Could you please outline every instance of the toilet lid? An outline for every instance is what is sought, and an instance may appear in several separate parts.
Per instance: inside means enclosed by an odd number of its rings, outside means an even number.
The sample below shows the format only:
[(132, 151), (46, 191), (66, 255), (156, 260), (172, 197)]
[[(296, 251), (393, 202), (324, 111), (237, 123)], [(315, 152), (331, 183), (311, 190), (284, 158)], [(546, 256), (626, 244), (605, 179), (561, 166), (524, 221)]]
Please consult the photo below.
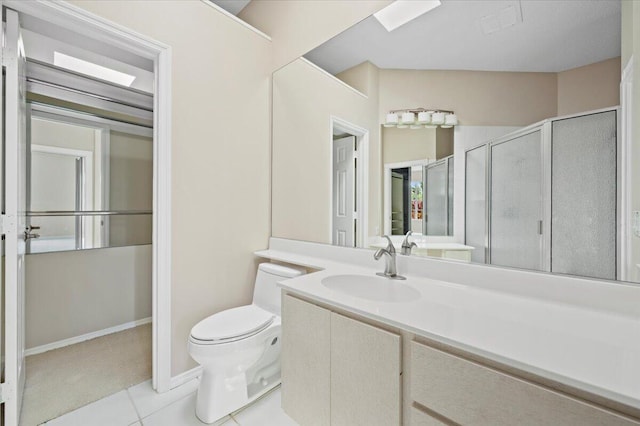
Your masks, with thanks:
[(275, 315), (265, 310), (253, 305), (248, 305), (223, 311), (206, 318), (195, 325), (191, 331), (191, 336), (198, 340), (209, 341), (224, 340), (256, 333), (273, 322)]

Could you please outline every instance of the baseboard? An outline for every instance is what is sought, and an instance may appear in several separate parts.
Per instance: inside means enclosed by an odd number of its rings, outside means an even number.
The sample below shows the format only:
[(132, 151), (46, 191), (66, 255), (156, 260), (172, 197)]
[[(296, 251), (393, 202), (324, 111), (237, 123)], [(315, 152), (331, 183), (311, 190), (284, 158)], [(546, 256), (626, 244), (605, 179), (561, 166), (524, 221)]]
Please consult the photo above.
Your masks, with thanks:
[(39, 346), (25, 350), (25, 356), (28, 356), (38, 354), (67, 346), (110, 334), (122, 331), (152, 322), (152, 318), (148, 317), (101, 330), (62, 340)]
[(171, 377), (170, 388), (173, 389), (198, 377), (202, 374), (202, 366), (197, 366), (178, 375)]

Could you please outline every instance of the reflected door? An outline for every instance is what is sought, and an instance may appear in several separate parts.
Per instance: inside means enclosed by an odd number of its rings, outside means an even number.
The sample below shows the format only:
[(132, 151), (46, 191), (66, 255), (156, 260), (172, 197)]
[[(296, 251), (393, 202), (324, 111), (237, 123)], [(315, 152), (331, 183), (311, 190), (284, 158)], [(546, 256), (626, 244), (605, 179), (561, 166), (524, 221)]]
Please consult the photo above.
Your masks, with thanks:
[(391, 235), (404, 235), (409, 229), (410, 218), (409, 211), (410, 207), (409, 192), (409, 182), (410, 168), (401, 168), (399, 169), (393, 169), (391, 175)]
[(490, 240), (489, 263), (496, 265), (536, 270), (543, 270), (542, 221), (542, 183), (542, 142), (541, 131), (539, 130), (490, 146), (490, 213), (489, 236)]
[(333, 195), (334, 203), (333, 207), (332, 234), (332, 244), (340, 246), (355, 247), (355, 221), (354, 217), (355, 197), (355, 163), (354, 158), (356, 138), (352, 136), (347, 137), (334, 140), (333, 147)]

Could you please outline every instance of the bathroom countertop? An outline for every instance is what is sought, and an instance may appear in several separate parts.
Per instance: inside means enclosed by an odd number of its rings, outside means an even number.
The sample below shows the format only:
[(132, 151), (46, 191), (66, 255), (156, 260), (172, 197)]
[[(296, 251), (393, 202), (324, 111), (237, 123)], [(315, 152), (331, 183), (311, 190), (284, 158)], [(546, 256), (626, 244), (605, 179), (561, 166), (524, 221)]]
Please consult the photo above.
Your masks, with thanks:
[[(416, 248), (424, 250), (474, 250), (474, 247), (458, 243), (434, 243), (428, 242), (428, 243), (416, 241)], [(385, 248), (388, 244), (385, 242), (376, 243), (370, 244), (370, 247), (379, 248)], [(394, 241), (394, 247), (399, 250), (402, 244), (401, 242), (397, 244)]]
[(410, 275), (401, 283), (414, 287), (422, 294), (418, 300), (406, 303), (375, 302), (334, 291), (322, 285), (321, 280), (327, 276), (343, 274), (360, 274), (372, 276), (382, 268), (380, 263), (377, 269), (365, 266), (277, 250), (264, 250), (254, 253), (260, 257), (305, 266), (319, 271), (281, 282), (281, 288), (319, 302), (352, 312), (361, 316), (429, 338), (542, 377), (560, 382), (635, 408), (640, 408), (640, 321), (637, 315), (600, 309), (514, 293)]

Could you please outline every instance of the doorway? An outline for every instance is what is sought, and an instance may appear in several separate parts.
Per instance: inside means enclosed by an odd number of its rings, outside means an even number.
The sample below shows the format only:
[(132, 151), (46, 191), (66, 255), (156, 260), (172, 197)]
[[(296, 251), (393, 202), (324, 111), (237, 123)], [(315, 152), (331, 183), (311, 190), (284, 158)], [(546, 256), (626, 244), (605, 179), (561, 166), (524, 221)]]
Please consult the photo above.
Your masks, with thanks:
[(368, 224), (368, 197), (369, 131), (363, 128), (336, 117), (331, 117), (331, 150), (332, 154), (331, 169), (331, 191), (330, 216), (331, 231), (330, 240), (332, 244), (347, 247), (365, 247)]
[[(5, 325), (2, 331), (5, 353), (5, 382), (3, 386), (4, 410), (4, 425), (17, 425), (19, 421), (25, 372), (25, 319), (24, 300), (26, 292), (24, 278), (26, 245), (40, 231), (28, 223), (32, 216), (27, 216), (28, 183), (26, 167), (30, 150), (25, 149), (27, 138), (25, 98), (28, 92), (34, 92), (28, 85), (42, 79), (37, 77), (28, 82), (20, 78), (30, 74), (24, 55), (28, 43), (23, 44), (24, 36), (21, 32), (35, 22), (60, 26), (66, 30), (57, 34), (73, 32), (84, 39), (91, 38), (102, 45), (122, 49), (131, 54), (142, 55), (151, 65), (151, 82), (155, 89), (151, 122), (158, 124), (151, 130), (153, 143), (152, 190), (152, 216), (146, 220), (152, 222), (150, 234), (154, 244), (150, 250), (151, 266), (149, 273), (153, 290), (151, 297), (153, 324), (153, 386), (161, 392), (170, 388), (169, 292), (170, 286), (170, 160), (170, 142), (169, 135), (170, 121), (169, 82), (166, 77), (169, 71), (169, 47), (114, 26), (76, 7), (67, 4), (6, 1), (4, 13), (7, 17), (5, 38), (8, 42), (3, 54), (7, 77), (3, 86), (6, 98), (5, 121), (5, 144), (6, 154), (3, 159), (3, 176), (7, 190), (3, 195), (5, 206), (3, 217), (5, 243), (4, 300)], [(76, 156), (75, 173), (69, 172), (67, 177), (74, 176), (77, 181), (73, 193), (81, 197), (77, 205), (86, 204), (89, 154)], [(90, 239), (85, 237), (97, 228), (75, 224), (75, 244), (86, 245)], [(75, 103), (66, 99), (64, 108), (73, 111), (69, 104)], [(90, 90), (77, 90), (75, 94), (91, 94)], [(73, 222), (77, 223), (75, 216), (87, 216), (84, 209), (81, 214), (74, 214)], [(113, 235), (114, 221), (110, 220), (111, 231), (108, 235)], [(62, 89), (49, 85), (51, 91)], [(94, 174), (97, 165), (94, 161), (92, 165)], [(85, 234), (78, 239), (80, 229)], [(54, 97), (51, 92), (42, 96)], [(93, 244), (98, 239), (94, 233)], [(62, 64), (53, 67), (65, 68)]]

